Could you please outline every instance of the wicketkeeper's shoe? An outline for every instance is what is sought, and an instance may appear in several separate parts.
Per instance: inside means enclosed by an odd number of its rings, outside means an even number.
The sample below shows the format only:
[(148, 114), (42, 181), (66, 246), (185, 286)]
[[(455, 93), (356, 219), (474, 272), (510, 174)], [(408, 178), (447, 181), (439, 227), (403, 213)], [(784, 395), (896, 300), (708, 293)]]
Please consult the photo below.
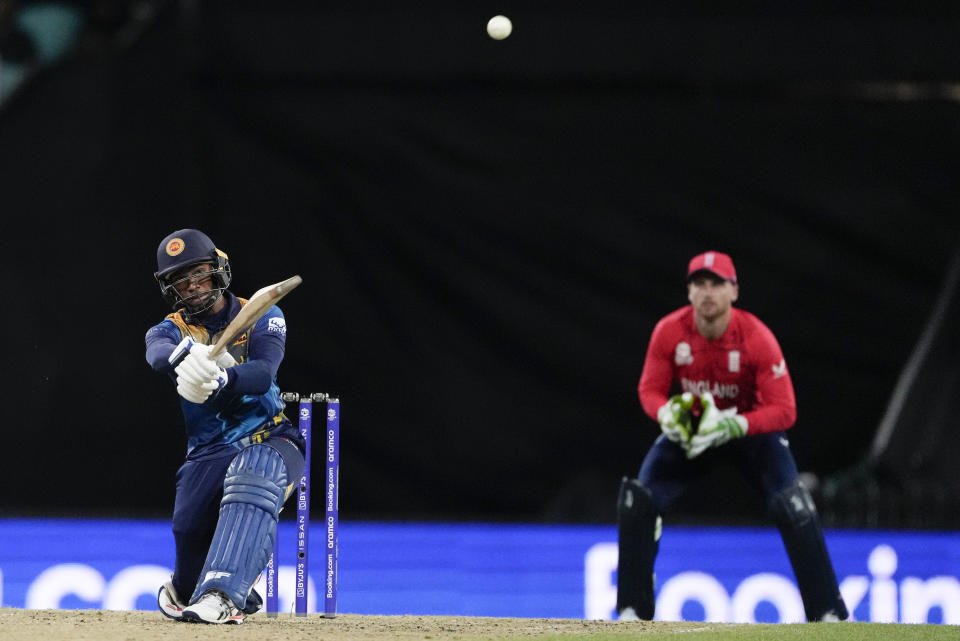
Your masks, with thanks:
[(217, 590), (208, 590), (197, 601), (184, 609), (182, 615), (184, 621), (213, 624), (243, 624), (245, 614), (237, 608), (227, 596)]
[(618, 620), (623, 621), (630, 621), (628, 622), (641, 621), (633, 607), (625, 607), (619, 614)]
[(169, 618), (176, 620), (182, 620), (182, 614), (186, 604), (181, 602), (172, 583), (172, 579), (162, 585), (158, 593), (158, 606), (161, 612)]

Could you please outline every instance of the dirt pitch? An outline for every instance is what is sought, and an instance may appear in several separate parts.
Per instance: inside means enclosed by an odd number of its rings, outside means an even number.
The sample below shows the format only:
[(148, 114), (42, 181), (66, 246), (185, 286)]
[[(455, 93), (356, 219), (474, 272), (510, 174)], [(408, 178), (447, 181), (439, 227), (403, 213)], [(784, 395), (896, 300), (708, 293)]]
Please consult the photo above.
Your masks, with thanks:
[(623, 633), (631, 636), (654, 632), (703, 630), (704, 623), (670, 623), (591, 621), (571, 619), (533, 619), (404, 615), (396, 616), (341, 615), (332, 620), (315, 615), (302, 618), (285, 615), (271, 619), (262, 614), (252, 615), (241, 625), (205, 625), (180, 623), (166, 619), (158, 612), (86, 610), (31, 610), (0, 608), (0, 641), (181, 641), (227, 639), (231, 641), (407, 641), (470, 641), (484, 639), (531, 639), (547, 635), (575, 635), (597, 633)]

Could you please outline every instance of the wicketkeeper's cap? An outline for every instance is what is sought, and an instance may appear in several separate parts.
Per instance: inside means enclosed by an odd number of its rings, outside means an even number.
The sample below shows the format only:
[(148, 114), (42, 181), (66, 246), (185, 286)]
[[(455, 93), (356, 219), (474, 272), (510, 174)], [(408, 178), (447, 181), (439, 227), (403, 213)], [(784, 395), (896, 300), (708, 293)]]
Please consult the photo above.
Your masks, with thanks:
[(735, 284), (737, 283), (737, 277), (733, 262), (730, 256), (724, 253), (713, 251), (707, 251), (692, 258), (689, 263), (688, 268), (687, 283), (691, 280), (696, 273), (701, 272), (708, 272)]

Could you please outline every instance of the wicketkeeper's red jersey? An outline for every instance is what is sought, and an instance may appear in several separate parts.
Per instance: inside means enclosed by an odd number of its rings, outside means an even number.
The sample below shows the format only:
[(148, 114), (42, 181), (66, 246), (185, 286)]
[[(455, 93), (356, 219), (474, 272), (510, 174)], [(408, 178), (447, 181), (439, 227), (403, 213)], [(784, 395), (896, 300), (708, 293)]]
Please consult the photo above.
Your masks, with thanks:
[(693, 307), (688, 305), (662, 318), (653, 330), (638, 388), (639, 398), (645, 412), (656, 420), (658, 410), (668, 399), (675, 380), (681, 390), (699, 395), (707, 391), (712, 393), (720, 409), (736, 406), (749, 422), (748, 434), (782, 431), (792, 426), (796, 418), (796, 405), (793, 385), (779, 345), (771, 330), (751, 313), (731, 307), (731, 321), (725, 333), (718, 340), (708, 341), (695, 328)]

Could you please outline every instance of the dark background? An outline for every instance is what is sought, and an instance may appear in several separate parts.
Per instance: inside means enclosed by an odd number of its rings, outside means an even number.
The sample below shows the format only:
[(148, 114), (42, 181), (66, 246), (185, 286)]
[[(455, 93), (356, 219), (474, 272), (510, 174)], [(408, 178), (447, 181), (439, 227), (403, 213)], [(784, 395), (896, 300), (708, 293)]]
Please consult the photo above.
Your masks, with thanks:
[[(823, 477), (858, 465), (867, 453), (895, 383), (938, 299), (958, 237), (960, 115), (958, 15), (946, 12), (799, 10), (757, 2), (719, 11), (713, 3), (513, 2), (507, 4), (258, 2), (156, 3), (157, 15), (140, 36), (122, 46), (87, 47), (42, 73), (0, 112), (0, 199), (8, 305), (3, 375), (6, 448), (2, 514), (168, 515), (185, 446), (176, 394), (143, 360), (143, 335), (168, 311), (152, 278), (158, 241), (182, 226), (202, 228), (230, 255), (239, 296), (298, 272), (305, 284), (281, 303), (290, 326), (281, 389), (333, 392), (343, 400), (341, 514), (348, 519), (466, 519), (612, 523), (619, 477), (635, 473), (658, 427), (641, 412), (635, 390), (650, 332), (658, 318), (685, 303), (684, 270), (690, 256), (711, 248), (732, 254), (741, 279), (741, 306), (760, 316), (778, 335), (796, 386), (800, 417), (790, 436), (799, 468)], [(720, 521), (753, 520), (762, 515), (740, 480), (722, 475), (694, 491), (676, 516)], [(499, 43), (486, 36), (485, 23), (496, 12), (511, 16), (515, 33)]]

